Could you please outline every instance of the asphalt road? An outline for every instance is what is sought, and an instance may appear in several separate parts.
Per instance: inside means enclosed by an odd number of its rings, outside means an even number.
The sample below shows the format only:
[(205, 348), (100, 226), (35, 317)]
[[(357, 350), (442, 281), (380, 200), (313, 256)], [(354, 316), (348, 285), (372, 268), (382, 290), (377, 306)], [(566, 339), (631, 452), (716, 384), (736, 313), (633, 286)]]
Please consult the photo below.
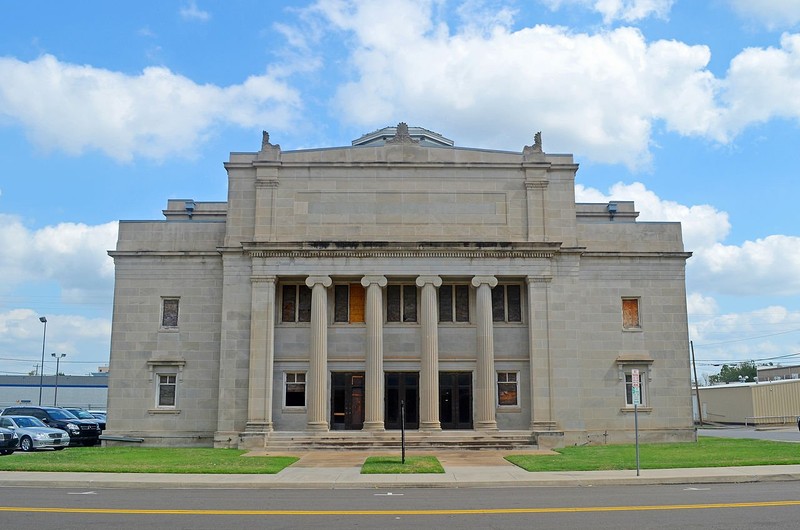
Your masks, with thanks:
[(767, 527), (776, 528), (796, 528), (800, 519), (800, 488), (796, 482), (776, 483), (563, 488), (419, 489), (376, 490), (372, 489), (333, 490), (220, 490), (168, 489), (156, 490), (86, 490), (0, 487), (0, 519), (4, 528), (64, 529), (168, 527), (172, 529), (278, 528), (378, 528), (382, 529), (456, 527), (460, 530), (498, 528), (609, 528), (632, 529), (701, 527), (730, 529)]
[(795, 424), (790, 427), (770, 428), (757, 430), (752, 427), (725, 427), (698, 429), (699, 436), (707, 436), (731, 438), (747, 438), (765, 440), (791, 442), (800, 442), (800, 431)]

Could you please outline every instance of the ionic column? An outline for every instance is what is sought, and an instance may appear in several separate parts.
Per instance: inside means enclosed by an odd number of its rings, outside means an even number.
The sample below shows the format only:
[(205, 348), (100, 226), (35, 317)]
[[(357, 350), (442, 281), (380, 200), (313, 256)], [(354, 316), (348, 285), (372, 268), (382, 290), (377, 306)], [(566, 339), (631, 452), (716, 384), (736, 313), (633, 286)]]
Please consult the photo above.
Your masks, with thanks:
[(437, 288), (443, 284), (440, 276), (421, 276), (416, 279), (416, 285), (422, 288), (421, 297), (421, 360), (420, 383), (420, 430), (429, 431), (436, 431), (441, 430), (439, 414), (438, 345), (438, 311)]
[(472, 280), (472, 285), (477, 288), (476, 320), (477, 324), (477, 352), (475, 406), (475, 418), (474, 425), (476, 430), (497, 430), (496, 415), (496, 393), (494, 367), (493, 329), (491, 289), (499, 283), (494, 276), (475, 276)]
[(548, 274), (543, 276), (530, 276), (526, 278), (528, 294), (528, 309), (530, 383), (531, 415), (530, 429), (535, 430), (551, 430), (554, 426), (552, 411), (552, 378), (550, 352), (549, 331), (548, 289), (551, 278)]
[(307, 412), (307, 430), (314, 431), (326, 431), (330, 428), (326, 417), (327, 381), (327, 288), (333, 284), (329, 276), (311, 276), (306, 279), (306, 285), (312, 289), (311, 317), (310, 328), (311, 332), (309, 370), (307, 384), (308, 399)]
[(245, 430), (251, 432), (272, 432), (272, 391), (274, 344), (275, 276), (265, 276), (251, 278), (251, 310), (248, 409), (248, 419)]
[(382, 288), (387, 285), (387, 279), (383, 276), (364, 276), (360, 282), (366, 289), (366, 298), (365, 319), (367, 339), (366, 346), (365, 401), (365, 419), (362, 430), (373, 431), (384, 431), (384, 383), (383, 360), (383, 315)]

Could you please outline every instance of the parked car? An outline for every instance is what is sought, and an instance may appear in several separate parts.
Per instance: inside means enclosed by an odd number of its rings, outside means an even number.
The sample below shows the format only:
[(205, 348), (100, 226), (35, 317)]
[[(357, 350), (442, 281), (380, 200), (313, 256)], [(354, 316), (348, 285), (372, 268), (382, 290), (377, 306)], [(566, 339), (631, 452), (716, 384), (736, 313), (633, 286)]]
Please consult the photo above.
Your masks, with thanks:
[(16, 432), (19, 438), (19, 449), (25, 452), (28, 452), (44, 448), (52, 448), (56, 450), (61, 450), (68, 446), (70, 442), (69, 434), (63, 430), (49, 427), (40, 420), (32, 416), (0, 416), (0, 427), (7, 428)]
[(19, 438), (16, 432), (9, 429), (0, 427), (0, 455), (8, 455), (13, 453), (17, 449), (19, 442)]
[(94, 420), (80, 419), (64, 409), (56, 407), (26, 406), (10, 406), (3, 411), (2, 416), (34, 416), (50, 427), (64, 430), (70, 435), (70, 445), (80, 445), (91, 446), (100, 444), (99, 438), (101, 431), (98, 422)]
[(99, 424), (101, 431), (106, 429), (106, 425), (105, 416), (101, 419), (84, 409), (78, 408), (68, 407), (64, 407), (64, 409), (81, 419), (91, 420), (95, 421)]

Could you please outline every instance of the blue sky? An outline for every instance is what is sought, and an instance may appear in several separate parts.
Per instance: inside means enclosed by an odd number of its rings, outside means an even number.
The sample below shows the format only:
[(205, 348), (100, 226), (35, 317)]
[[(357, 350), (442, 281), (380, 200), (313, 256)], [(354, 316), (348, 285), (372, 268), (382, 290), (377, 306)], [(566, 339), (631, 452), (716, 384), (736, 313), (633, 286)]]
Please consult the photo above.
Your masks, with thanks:
[(48, 317), (45, 374), (55, 372), (50, 352), (67, 353), (61, 365), (67, 374), (85, 374), (108, 362), (114, 265), (105, 252), (114, 247), (118, 219), (159, 219), (169, 197), (216, 201), (226, 199), (226, 175), (222, 165), (231, 151), (257, 151), (264, 128), (283, 149), (346, 145), (364, 133), (402, 121), (439, 132), (461, 146), (520, 151), (541, 130), (545, 152), (573, 153), (581, 166), (575, 186), (580, 201), (635, 200), (642, 220), (682, 221), (686, 248), (694, 253), (687, 266), (688, 309), (699, 374), (715, 374), (720, 363), (747, 360), (788, 364), (800, 362), (800, 238), (796, 203), (800, 190), (800, 2), (793, 0), (448, 0), (190, 1), (0, 1), (0, 373), (25, 374), (41, 362), (43, 329), (38, 316)]

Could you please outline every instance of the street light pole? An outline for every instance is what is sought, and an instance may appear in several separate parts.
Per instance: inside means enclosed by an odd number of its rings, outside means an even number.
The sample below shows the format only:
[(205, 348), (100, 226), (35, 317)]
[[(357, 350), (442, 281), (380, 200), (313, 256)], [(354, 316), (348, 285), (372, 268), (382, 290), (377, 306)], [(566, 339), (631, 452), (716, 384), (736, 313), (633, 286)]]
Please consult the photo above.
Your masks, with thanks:
[(59, 376), (59, 367), (60, 359), (66, 356), (66, 353), (57, 354), (52, 352), (52, 357), (56, 358), (57, 366), (56, 365), (55, 384), (54, 406), (57, 406), (58, 378)]
[(39, 317), (39, 321), (44, 324), (43, 336), (42, 355), (42, 360), (40, 368), (40, 372), (39, 399), (38, 405), (41, 406), (42, 402), (43, 375), (44, 369), (45, 350), (46, 334), (46, 329), (47, 321), (46, 317), (42, 316), (43, 317)]

